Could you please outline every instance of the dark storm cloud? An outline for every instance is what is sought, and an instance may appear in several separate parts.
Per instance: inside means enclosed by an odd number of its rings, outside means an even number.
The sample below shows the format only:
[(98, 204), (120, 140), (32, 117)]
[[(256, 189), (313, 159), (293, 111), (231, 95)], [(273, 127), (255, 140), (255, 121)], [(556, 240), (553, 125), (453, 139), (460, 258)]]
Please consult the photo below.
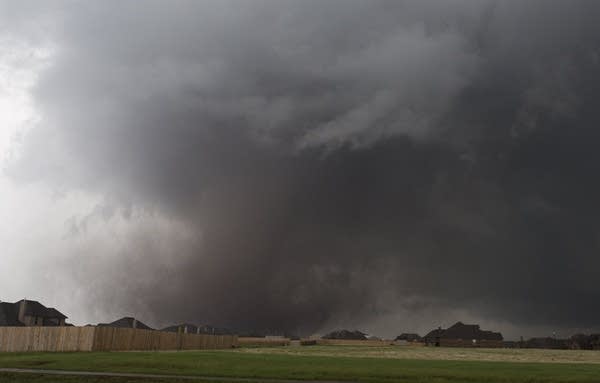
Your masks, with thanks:
[[(178, 241), (176, 264), (170, 268), (144, 262), (144, 257), (95, 257), (78, 267), (74, 277), (89, 280), (100, 265), (113, 273), (83, 292), (95, 298), (98, 304), (142, 305), (157, 322), (181, 320), (207, 321), (242, 328), (312, 331), (341, 317), (365, 324), (380, 314), (434, 307), (439, 310), (465, 309), (476, 317), (533, 326), (592, 327), (600, 321), (600, 311), (589, 304), (600, 297), (593, 273), (598, 268), (598, 164), (597, 143), (600, 47), (599, 4), (584, 1), (544, 2), (256, 1), (67, 3), (55, 14), (57, 50), (54, 64), (42, 76), (35, 95), (45, 122), (28, 135), (21, 160), (11, 169), (17, 178), (45, 181), (64, 189), (83, 189), (106, 195), (115, 209), (133, 207), (160, 212), (198, 233), (198, 238)], [(156, 253), (162, 233), (130, 239), (134, 248)], [(117, 295), (109, 291), (127, 279)], [(436, 325), (441, 319), (427, 317), (423, 319)]]

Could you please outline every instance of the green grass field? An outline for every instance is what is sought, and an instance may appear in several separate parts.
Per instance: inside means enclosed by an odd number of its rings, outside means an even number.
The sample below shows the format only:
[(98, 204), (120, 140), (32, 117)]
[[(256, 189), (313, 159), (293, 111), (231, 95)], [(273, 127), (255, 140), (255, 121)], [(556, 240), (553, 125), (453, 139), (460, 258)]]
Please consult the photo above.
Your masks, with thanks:
[[(556, 363), (551, 360), (541, 360), (537, 362), (513, 362), (473, 360), (492, 351), (486, 350), (442, 349), (415, 350), (426, 354), (421, 359), (410, 359), (402, 357), (390, 357), (390, 353), (402, 353), (406, 348), (392, 347), (362, 348), (367, 357), (361, 356), (361, 348), (337, 346), (297, 347), (186, 352), (66, 353), (12, 353), (0, 354), (0, 367), (75, 370), (225, 377), (239, 377), (256, 379), (269, 378), (315, 380), (344, 380), (366, 382), (430, 382), (434, 383), (457, 382), (521, 382), (525, 383), (546, 382), (600, 382), (600, 353), (589, 352), (587, 364), (576, 359), (571, 363)], [(68, 377), (40, 377), (0, 374), (0, 381), (21, 382), (96, 382), (115, 383), (149, 381), (128, 378)], [(532, 351), (539, 360), (539, 350), (496, 350), (501, 354), (519, 353), (523, 356)], [(578, 355), (576, 351), (561, 351), (562, 360), (567, 359), (566, 355)], [(463, 359), (449, 360), (453, 354)], [(555, 358), (558, 353), (547, 353)], [(165, 382), (177, 382), (165, 378)], [(376, 353), (383, 353), (381, 358)]]

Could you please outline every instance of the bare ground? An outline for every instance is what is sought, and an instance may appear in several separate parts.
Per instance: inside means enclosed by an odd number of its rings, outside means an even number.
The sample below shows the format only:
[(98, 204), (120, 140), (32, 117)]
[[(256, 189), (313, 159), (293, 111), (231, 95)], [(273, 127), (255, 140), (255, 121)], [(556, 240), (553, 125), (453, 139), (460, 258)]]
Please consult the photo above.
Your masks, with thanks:
[(236, 352), (256, 354), (275, 354), (298, 355), (358, 357), (400, 359), (443, 360), (472, 361), (495, 361), (537, 363), (589, 363), (600, 364), (600, 351), (582, 350), (558, 350), (524, 349), (445, 348), (402, 346), (369, 347), (353, 346), (304, 346), (302, 347), (253, 348), (241, 348)]

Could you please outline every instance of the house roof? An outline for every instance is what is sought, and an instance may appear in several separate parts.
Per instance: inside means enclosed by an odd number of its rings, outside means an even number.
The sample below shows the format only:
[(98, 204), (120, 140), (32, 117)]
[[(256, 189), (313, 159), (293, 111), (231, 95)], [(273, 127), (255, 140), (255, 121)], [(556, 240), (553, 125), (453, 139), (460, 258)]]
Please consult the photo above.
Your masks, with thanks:
[(48, 308), (39, 302), (30, 300), (22, 300), (14, 303), (4, 302), (0, 302), (0, 326), (24, 326), (24, 324), (19, 321), (19, 312), (20, 306), (24, 301), (26, 304), (24, 314), (28, 316), (42, 317), (46, 319), (50, 318), (55, 319), (66, 319), (66, 316), (54, 308)]
[[(49, 308), (37, 301), (29, 300), (25, 300), (26, 304), (25, 309), (25, 315), (49, 318), (56, 318), (65, 319), (68, 317), (63, 314), (54, 308)], [(18, 307), (18, 304), (24, 301), (20, 301), (13, 304)]]
[(446, 339), (466, 339), (489, 340), (503, 340), (501, 333), (497, 332), (487, 331), (481, 330), (479, 325), (473, 325), (463, 324), (462, 322), (458, 322), (452, 326), (445, 331), (442, 337)]
[(435, 329), (431, 331), (422, 338), (437, 338), (441, 336), (445, 330), (444, 330), (440, 328), (439, 329)]
[(67, 319), (65, 318), (68, 318), (63, 314), (54, 308), (47, 308), (46, 311), (46, 317)]
[(134, 320), (136, 323), (135, 329), (136, 327), (138, 329), (153, 330), (153, 329), (142, 322), (132, 317), (124, 317), (109, 323), (99, 323), (98, 326), (101, 327), (105, 327), (128, 328), (134, 328)]
[(13, 303), (4, 302), (0, 302), (0, 326), (25, 326), (18, 319), (18, 306)]
[(452, 326), (447, 329), (437, 329), (432, 331), (425, 336), (425, 338), (455, 339), (465, 339), (488, 340), (495, 340), (502, 341), (503, 339), (501, 333), (481, 330), (479, 325), (465, 324), (461, 322), (457, 322)]
[(362, 340), (366, 340), (366, 334), (362, 333), (362, 332), (357, 330), (353, 331), (351, 331), (343, 329), (344, 330), (337, 330), (323, 336), (323, 339), (341, 339)]
[(481, 331), (479, 325), (475, 325), (463, 324), (462, 322), (458, 322), (447, 329), (442, 333), (441, 338), (448, 339), (479, 339)]
[(418, 334), (414, 333), (402, 333), (402, 334), (396, 337), (395, 340), (404, 340), (411, 341), (420, 340), (421, 338)]

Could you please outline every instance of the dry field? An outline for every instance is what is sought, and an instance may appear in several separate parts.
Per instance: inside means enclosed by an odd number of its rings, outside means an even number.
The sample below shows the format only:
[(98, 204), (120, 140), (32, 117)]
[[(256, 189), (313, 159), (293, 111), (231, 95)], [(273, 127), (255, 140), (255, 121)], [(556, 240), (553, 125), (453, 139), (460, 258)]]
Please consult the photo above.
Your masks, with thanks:
[(557, 350), (523, 349), (445, 348), (398, 346), (370, 347), (357, 346), (303, 346), (299, 347), (257, 348), (240, 348), (236, 352), (252, 354), (272, 354), (318, 356), (338, 356), (364, 358), (406, 359), (425, 360), (476, 361), (492, 361), (540, 363), (585, 363), (600, 364), (600, 351), (578, 350)]

